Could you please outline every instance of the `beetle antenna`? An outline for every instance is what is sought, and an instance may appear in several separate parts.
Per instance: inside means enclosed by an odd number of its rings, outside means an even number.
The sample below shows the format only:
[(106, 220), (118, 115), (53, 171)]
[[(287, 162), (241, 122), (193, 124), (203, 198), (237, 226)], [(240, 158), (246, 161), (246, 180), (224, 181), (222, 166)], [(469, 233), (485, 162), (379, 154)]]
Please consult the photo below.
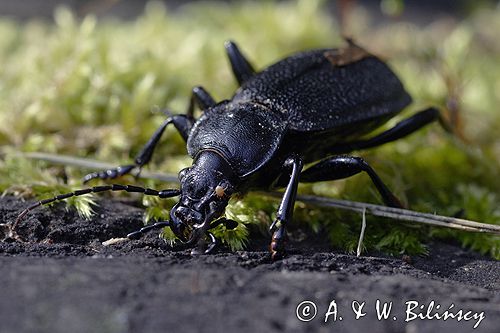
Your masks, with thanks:
[(77, 190), (76, 191), (58, 195), (52, 198), (41, 200), (33, 204), (21, 212), (18, 216), (11, 228), (13, 232), (21, 220), (32, 210), (40, 206), (52, 203), (53, 202), (63, 200), (71, 197), (85, 195), (85, 194), (102, 192), (107, 191), (124, 191), (132, 193), (142, 193), (146, 195), (157, 196), (161, 198), (166, 198), (178, 196), (182, 192), (178, 189), (169, 189), (158, 191), (153, 189), (140, 187), (132, 185), (111, 184), (113, 185), (94, 186), (96, 187)]

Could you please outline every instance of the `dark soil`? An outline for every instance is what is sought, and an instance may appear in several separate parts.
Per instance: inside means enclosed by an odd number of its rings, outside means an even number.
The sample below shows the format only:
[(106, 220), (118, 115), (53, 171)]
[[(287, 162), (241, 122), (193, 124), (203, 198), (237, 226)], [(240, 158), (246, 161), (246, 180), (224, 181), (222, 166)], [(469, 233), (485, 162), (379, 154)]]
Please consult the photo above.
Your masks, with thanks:
[[(142, 226), (142, 211), (131, 202), (103, 200), (94, 218), (88, 222), (60, 205), (50, 208), (44, 207), (31, 212), (19, 227), (19, 233), (27, 242), (0, 242), (0, 332), (315, 332), (500, 332), (500, 263), (452, 244), (436, 243), (430, 245), (430, 255), (426, 257), (392, 257), (370, 254), (358, 258), (329, 248), (324, 239), (313, 235), (300, 243), (291, 241), (289, 254), (283, 261), (271, 262), (262, 237), (256, 235), (250, 251), (232, 252), (222, 249), (214, 254), (192, 257), (189, 249), (172, 249), (153, 233), (140, 240), (105, 247), (100, 243), (114, 237), (121, 237)], [(0, 199), (0, 213), (4, 223), (13, 221), (19, 212), (30, 204), (11, 197)], [(297, 320), (296, 307), (304, 300), (314, 301), (317, 306), (317, 316), (308, 323)], [(406, 322), (406, 303), (417, 300), (425, 309), (411, 311), (424, 317), (431, 300), (435, 307), (428, 312), (433, 319), (417, 319)], [(389, 319), (377, 319), (376, 300), (393, 304)], [(362, 310), (366, 315), (356, 320), (351, 307), (354, 301), (365, 304)], [(451, 307), (448, 312), (459, 315), (462, 308), (463, 320), (435, 318)], [(337, 318), (332, 313), (325, 324), (325, 315), (333, 299), (338, 308)], [(484, 319), (473, 329), (483, 311)]]

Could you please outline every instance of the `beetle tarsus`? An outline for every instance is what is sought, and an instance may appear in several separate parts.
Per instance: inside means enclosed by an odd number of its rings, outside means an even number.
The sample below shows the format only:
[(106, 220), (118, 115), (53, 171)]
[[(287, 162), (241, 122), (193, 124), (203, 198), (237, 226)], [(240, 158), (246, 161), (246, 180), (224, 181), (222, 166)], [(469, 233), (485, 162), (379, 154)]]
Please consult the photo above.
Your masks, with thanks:
[(206, 241), (204, 237), (202, 237), (196, 242), (196, 246), (191, 249), (190, 253), (192, 256), (196, 256), (204, 254), (206, 249)]
[(205, 251), (204, 250), (204, 254), (210, 254), (216, 247), (218, 243), (217, 244), (217, 240), (215, 237), (211, 232), (207, 232), (207, 236), (210, 238), (210, 242), (207, 247)]
[(272, 240), (270, 245), (271, 259), (274, 261), (282, 259), (285, 255), (286, 247), (286, 242), (287, 238), (286, 231), (283, 225), (279, 228), (273, 233)]

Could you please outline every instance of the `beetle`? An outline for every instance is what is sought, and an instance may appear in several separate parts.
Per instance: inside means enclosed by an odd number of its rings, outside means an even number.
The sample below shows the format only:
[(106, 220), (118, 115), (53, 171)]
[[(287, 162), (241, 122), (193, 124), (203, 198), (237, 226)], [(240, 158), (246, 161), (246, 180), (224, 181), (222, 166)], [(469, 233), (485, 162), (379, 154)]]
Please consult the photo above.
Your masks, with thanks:
[[(430, 106), (381, 133), (368, 138), (366, 136), (392, 118), (411, 103), (411, 98), (396, 75), (384, 62), (347, 38), (347, 46), (335, 49), (319, 49), (295, 53), (257, 73), (234, 42), (228, 41), (225, 46), (231, 67), (239, 87), (231, 99), (218, 102), (201, 86), (194, 87), (186, 113), (170, 115), (155, 132), (136, 157), (133, 164), (91, 173), (84, 177), (84, 183), (94, 179), (113, 179), (135, 171), (139, 172), (151, 159), (153, 152), (166, 128), (172, 124), (187, 143), (187, 152), (193, 160), (192, 165), (179, 172), (180, 189), (155, 190), (129, 185), (113, 185), (97, 186), (61, 195), (35, 203), (20, 214), (15, 224), (30, 210), (47, 203), (92, 192), (111, 191), (139, 192), (164, 198), (179, 196), (179, 201), (170, 211), (168, 220), (149, 225), (127, 236), (132, 240), (152, 229), (168, 226), (182, 242), (209, 253), (217, 242), (209, 230), (222, 223), (233, 229), (237, 223), (222, 217), (230, 197), (256, 190), (285, 189), (274, 221), (270, 228), (272, 234), (270, 250), (273, 259), (281, 258), (285, 252), (286, 228), (291, 221), (299, 182), (315, 182), (342, 179), (365, 171), (387, 206), (402, 207), (400, 202), (364, 159), (344, 154), (381, 145), (404, 137), (437, 120), (442, 121), (439, 110)], [(198, 120), (194, 117), (195, 105), (204, 111)]]

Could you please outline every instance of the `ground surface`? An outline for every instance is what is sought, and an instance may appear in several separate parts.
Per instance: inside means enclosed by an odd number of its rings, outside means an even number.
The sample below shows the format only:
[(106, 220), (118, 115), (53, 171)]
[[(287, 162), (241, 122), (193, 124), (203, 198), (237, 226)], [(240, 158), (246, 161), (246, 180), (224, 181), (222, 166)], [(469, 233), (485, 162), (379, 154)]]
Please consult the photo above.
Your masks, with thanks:
[[(389, 258), (373, 254), (359, 258), (332, 250), (318, 237), (311, 236), (303, 244), (292, 243), (289, 257), (281, 261), (270, 263), (263, 241), (251, 245), (252, 251), (238, 252), (220, 251), (213, 255), (191, 257), (186, 249), (173, 250), (151, 234), (141, 240), (105, 247), (100, 242), (113, 237), (120, 237), (142, 225), (142, 210), (129, 202), (103, 202), (91, 222), (83, 220), (59, 206), (34, 210), (19, 228), (19, 232), (29, 243), (0, 242), (0, 332), (236, 332), (330, 332), (334, 331), (351, 332), (499, 332), (500, 322), (500, 263), (450, 244), (432, 244), (430, 257)], [(0, 214), (4, 223), (12, 220), (29, 204), (10, 197), (0, 199)], [(317, 316), (309, 322), (298, 321), (296, 313), (297, 305), (305, 300), (313, 301), (317, 308)], [(376, 301), (393, 305), (388, 319), (377, 320)], [(435, 319), (451, 306), (450, 313), (464, 316), (460, 322), (457, 318)], [(425, 309), (406, 312), (406, 302), (417, 301)], [(424, 316), (427, 310), (433, 319), (417, 319), (405, 322), (407, 315), (412, 318), (412, 313)], [(325, 314), (334, 299), (338, 315), (331, 314), (325, 324)], [(358, 309), (364, 301), (361, 311), (367, 314), (356, 321), (352, 306)], [(300, 308), (299, 313), (306, 317), (314, 312), (310, 308)]]

